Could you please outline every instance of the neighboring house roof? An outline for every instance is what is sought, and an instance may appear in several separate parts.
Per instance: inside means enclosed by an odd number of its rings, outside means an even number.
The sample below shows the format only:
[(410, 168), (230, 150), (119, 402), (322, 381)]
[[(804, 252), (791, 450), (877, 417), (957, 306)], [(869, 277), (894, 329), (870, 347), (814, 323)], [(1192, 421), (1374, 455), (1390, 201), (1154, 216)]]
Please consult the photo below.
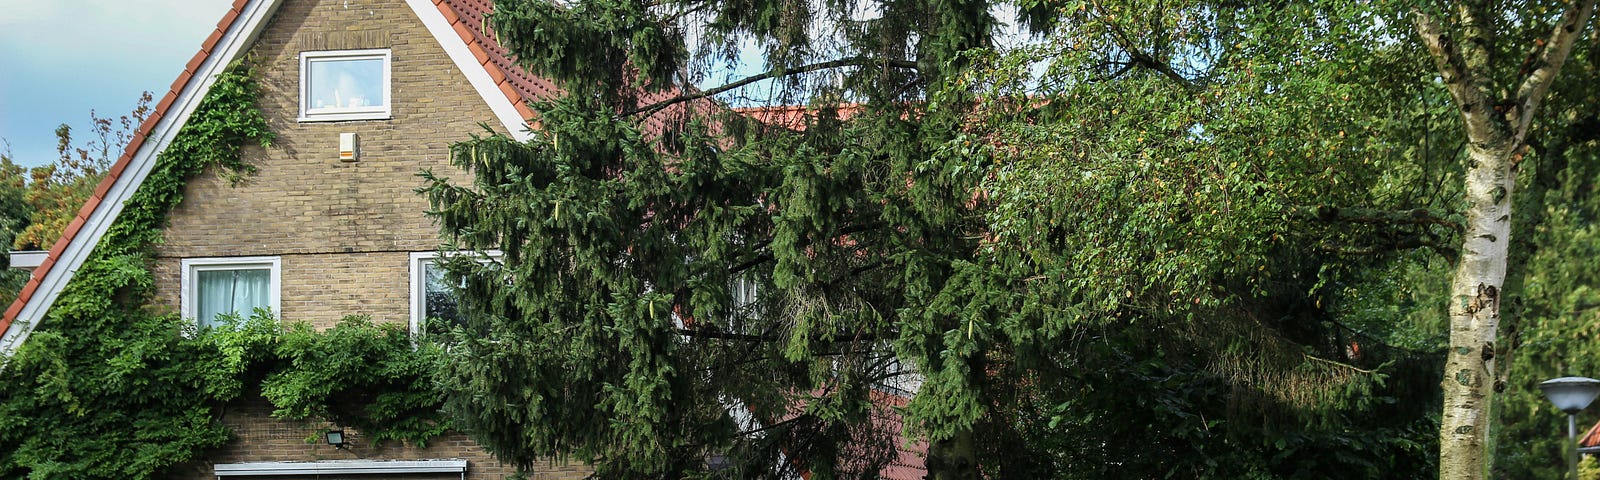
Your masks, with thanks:
[[(804, 131), (807, 125), (815, 121), (823, 112), (825, 108), (801, 105), (784, 105), (780, 106), (766, 106), (733, 108), (734, 112), (766, 125), (798, 131)], [(831, 114), (840, 120), (847, 120), (861, 114), (864, 106), (856, 103), (845, 103), (827, 107)]]
[[(927, 439), (918, 439), (911, 444), (897, 446), (895, 455), (879, 473), (880, 478), (886, 480), (920, 480), (927, 476), (925, 461), (928, 449)], [(885, 431), (898, 433), (904, 430), (905, 419), (901, 412), (911, 400), (904, 396), (874, 390), (870, 393), (873, 404), (872, 420), (874, 424)]]
[(1597, 423), (1578, 438), (1578, 446), (1580, 450), (1587, 449), (1591, 450), (1590, 454), (1593, 451), (1600, 450), (1600, 423)]
[[(10, 307), (0, 317), (0, 356), (10, 356), (28, 337), (123, 208), (124, 203), (153, 168), (156, 156), (171, 142), (209, 90), (216, 76), (248, 49), (284, 0), (236, 0), (133, 136), (124, 151), (42, 261)], [(526, 102), (550, 95), (556, 88), (549, 81), (535, 77), (515, 65), (505, 49), (481, 28), (484, 15), (493, 9), (491, 0), (405, 0), (512, 136), (525, 141), (529, 137), (527, 121), (535, 115)]]

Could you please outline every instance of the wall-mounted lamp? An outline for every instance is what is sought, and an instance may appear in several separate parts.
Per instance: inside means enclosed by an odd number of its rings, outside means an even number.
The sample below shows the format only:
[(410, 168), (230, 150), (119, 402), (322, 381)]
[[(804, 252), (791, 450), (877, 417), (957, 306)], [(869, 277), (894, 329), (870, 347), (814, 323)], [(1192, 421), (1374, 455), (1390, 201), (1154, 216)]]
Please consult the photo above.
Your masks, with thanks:
[(346, 444), (345, 433), (343, 430), (330, 430), (325, 433), (325, 438), (328, 444), (340, 449), (347, 448)]

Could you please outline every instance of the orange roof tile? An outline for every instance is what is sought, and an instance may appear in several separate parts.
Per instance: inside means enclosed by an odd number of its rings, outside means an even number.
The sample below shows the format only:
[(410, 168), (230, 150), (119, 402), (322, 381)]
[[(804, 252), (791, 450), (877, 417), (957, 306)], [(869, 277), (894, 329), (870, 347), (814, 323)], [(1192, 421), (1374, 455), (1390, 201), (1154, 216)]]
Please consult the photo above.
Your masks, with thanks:
[(1586, 447), (1593, 447), (1600, 446), (1600, 423), (1597, 423), (1589, 429), (1584, 434), (1579, 437), (1578, 444), (1579, 448)]

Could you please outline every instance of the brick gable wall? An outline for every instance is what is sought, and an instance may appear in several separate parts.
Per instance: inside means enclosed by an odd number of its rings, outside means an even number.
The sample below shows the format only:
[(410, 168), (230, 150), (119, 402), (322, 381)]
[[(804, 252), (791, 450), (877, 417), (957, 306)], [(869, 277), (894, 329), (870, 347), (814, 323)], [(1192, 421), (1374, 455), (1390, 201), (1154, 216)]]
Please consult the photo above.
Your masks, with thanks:
[[(427, 167), (460, 179), (463, 175), (448, 165), (448, 145), (482, 129), (480, 123), (497, 124), (494, 115), (407, 6), (400, 0), (286, 0), (252, 50), (264, 87), (261, 107), (277, 137), (273, 148), (248, 150), (246, 159), (260, 170), (235, 187), (217, 175), (205, 174), (188, 184), (185, 201), (174, 211), (156, 269), (160, 301), (176, 310), (179, 300), (179, 263), (182, 258), (274, 255), (283, 257), (281, 317), (327, 327), (347, 314), (370, 314), (375, 321), (404, 323), (409, 320), (407, 252), (432, 250), (437, 243), (437, 230), (423, 214), (427, 202), (413, 191), (423, 183), (414, 174)], [(392, 120), (298, 123), (301, 51), (388, 48), (392, 51)], [(361, 161), (350, 163), (338, 161), (338, 135), (356, 132), (361, 142)]]
[[(259, 170), (236, 186), (209, 171), (187, 184), (184, 201), (172, 213), (164, 244), (157, 248), (156, 287), (159, 304), (179, 310), (181, 259), (202, 257), (277, 256), (281, 257), (281, 318), (327, 328), (349, 313), (370, 315), (375, 322), (409, 322), (409, 252), (430, 251), (438, 244), (437, 228), (423, 215), (427, 202), (413, 191), (423, 183), (415, 174), (424, 167), (457, 179), (465, 175), (448, 165), (448, 145), (481, 131), (480, 124), (498, 125), (496, 117), (403, 0), (286, 0), (251, 50), (264, 89), (260, 106), (277, 136), (272, 149), (250, 148), (245, 158)], [(463, 458), (469, 461), (468, 479), (501, 478), (513, 473), (461, 434), (438, 439), (425, 449), (395, 445), (378, 448), (363, 444), (359, 432), (350, 432), (357, 446), (346, 451), (307, 441), (329, 427), (321, 422), (305, 424), (272, 420), (270, 405), (257, 397), (230, 407), (222, 420), (233, 429), (236, 439), (204, 461), (183, 469), (191, 478), (211, 478), (211, 463), (345, 459), (408, 459)], [(298, 123), (300, 51), (389, 48), (392, 55), (391, 120)], [(551, 464), (535, 469), (533, 479), (583, 478), (591, 472), (586, 466)], [(338, 136), (348, 131), (360, 136), (361, 161), (348, 163), (338, 160)]]

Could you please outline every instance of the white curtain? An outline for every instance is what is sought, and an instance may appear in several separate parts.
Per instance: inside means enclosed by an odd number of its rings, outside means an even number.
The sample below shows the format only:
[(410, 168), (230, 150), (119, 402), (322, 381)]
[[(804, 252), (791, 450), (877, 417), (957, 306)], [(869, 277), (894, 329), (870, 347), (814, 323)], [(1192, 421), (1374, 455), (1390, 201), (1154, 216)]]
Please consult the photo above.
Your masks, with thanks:
[(205, 270), (197, 272), (196, 317), (202, 327), (216, 325), (217, 316), (235, 312), (247, 318), (255, 308), (270, 308), (269, 290), (271, 269), (260, 269), (214, 270)]

